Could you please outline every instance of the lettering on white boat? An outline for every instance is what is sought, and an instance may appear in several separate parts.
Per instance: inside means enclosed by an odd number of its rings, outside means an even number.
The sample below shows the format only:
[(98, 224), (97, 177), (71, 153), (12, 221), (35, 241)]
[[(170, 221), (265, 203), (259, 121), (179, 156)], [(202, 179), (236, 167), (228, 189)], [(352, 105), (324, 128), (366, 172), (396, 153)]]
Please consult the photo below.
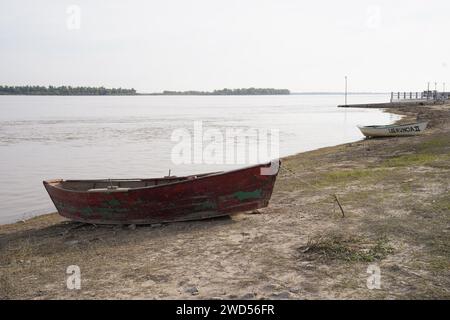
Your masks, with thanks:
[(396, 133), (413, 132), (420, 132), (420, 127), (416, 125), (417, 126), (413, 126), (398, 128), (391, 128), (389, 129), (389, 133)]

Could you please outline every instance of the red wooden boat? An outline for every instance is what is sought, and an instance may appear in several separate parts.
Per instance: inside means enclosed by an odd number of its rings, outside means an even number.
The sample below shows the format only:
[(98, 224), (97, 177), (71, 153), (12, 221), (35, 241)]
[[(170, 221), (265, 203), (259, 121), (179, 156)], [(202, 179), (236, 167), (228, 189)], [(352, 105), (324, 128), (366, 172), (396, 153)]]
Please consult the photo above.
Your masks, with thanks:
[(162, 178), (144, 179), (69, 180), (48, 180), (43, 182), (45, 187), (60, 215), (76, 221), (98, 224), (154, 224), (166, 222), (193, 220), (215, 217), (266, 207), (269, 202), (280, 164), (279, 160), (268, 163), (225, 172), (219, 172), (181, 177), (171, 176)]

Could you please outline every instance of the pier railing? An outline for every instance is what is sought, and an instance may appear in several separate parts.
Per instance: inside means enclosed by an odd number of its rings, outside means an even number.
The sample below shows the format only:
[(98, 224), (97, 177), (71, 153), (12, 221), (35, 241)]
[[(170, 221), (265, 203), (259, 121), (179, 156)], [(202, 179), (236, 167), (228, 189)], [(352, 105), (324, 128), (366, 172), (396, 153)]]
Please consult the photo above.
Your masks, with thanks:
[(448, 92), (428, 91), (425, 91), (421, 92), (391, 92), (391, 102), (414, 101), (427, 101), (431, 100), (433, 101), (444, 100), (448, 100), (450, 95)]

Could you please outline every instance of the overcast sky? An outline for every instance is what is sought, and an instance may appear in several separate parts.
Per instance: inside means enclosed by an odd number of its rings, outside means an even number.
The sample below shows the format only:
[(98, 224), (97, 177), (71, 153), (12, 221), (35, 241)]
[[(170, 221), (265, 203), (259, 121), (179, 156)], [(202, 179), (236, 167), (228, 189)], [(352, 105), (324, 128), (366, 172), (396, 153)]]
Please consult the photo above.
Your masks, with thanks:
[(287, 88), (293, 91), (343, 91), (344, 75), (349, 76), (349, 90), (357, 91), (423, 90), (428, 82), (438, 81), (440, 90), (444, 81), (450, 86), (450, 0), (327, 1), (271, 0), (162, 0), (158, 1), (108, 0), (65, 1), (61, 0), (0, 0), (0, 85), (80, 85), (135, 88), (140, 92), (152, 92), (164, 90), (211, 90), (220, 88), (255, 87)]

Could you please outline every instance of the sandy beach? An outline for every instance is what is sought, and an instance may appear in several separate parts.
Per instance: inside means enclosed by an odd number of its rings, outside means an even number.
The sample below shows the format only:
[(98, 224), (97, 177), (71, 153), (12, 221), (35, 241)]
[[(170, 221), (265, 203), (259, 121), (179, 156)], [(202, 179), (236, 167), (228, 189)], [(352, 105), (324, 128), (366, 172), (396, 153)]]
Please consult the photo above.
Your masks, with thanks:
[[(388, 110), (405, 116), (401, 121), (429, 119), (429, 129), (421, 136), (397, 138), (371, 139), (317, 150), (284, 158), (269, 208), (256, 212), (242, 213), (226, 218), (151, 226), (95, 226), (68, 221), (55, 213), (41, 216), (22, 222), (0, 226), (0, 299), (237, 299), (450, 299), (450, 104), (445, 105), (400, 107)], [(81, 290), (69, 290), (66, 285), (66, 270), (69, 265), (78, 265), (81, 271)], [(380, 270), (380, 289), (368, 289), (367, 280), (374, 266)], [(344, 217), (332, 196), (336, 194), (344, 210)]]

